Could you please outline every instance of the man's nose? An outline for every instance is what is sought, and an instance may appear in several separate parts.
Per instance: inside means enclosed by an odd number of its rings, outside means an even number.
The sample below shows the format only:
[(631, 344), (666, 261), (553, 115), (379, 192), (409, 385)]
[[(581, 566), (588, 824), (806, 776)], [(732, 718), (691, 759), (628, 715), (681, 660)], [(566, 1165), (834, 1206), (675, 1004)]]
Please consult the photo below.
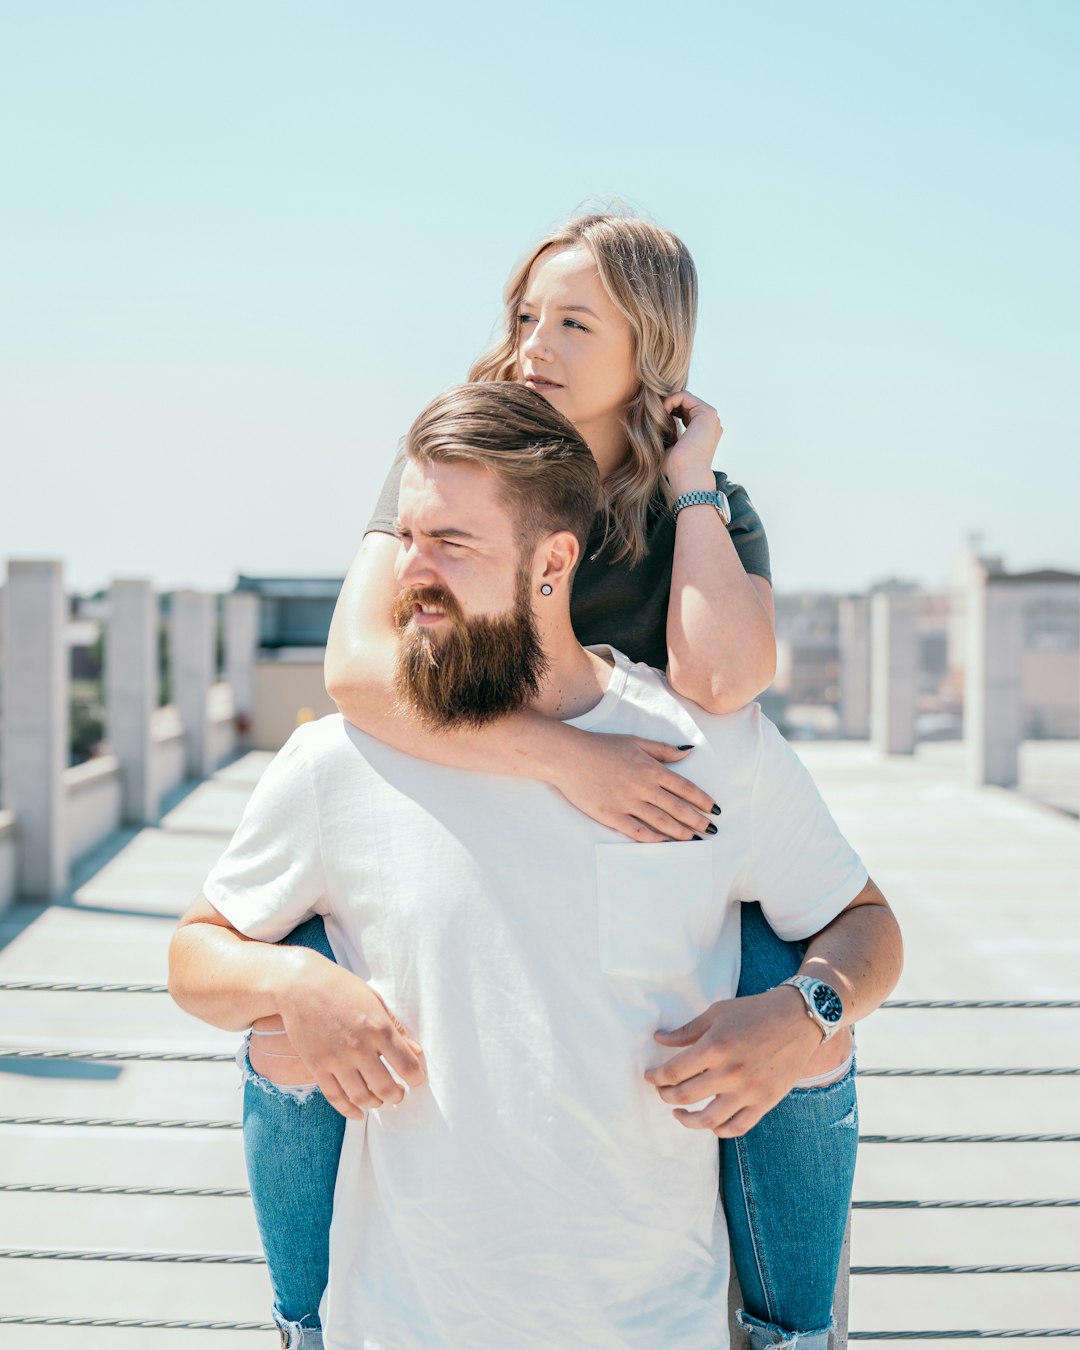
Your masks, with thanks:
[(435, 578), (430, 562), (414, 541), (407, 548), (403, 547), (400, 553), (396, 570), (396, 579), (401, 586), (415, 589), (433, 584)]

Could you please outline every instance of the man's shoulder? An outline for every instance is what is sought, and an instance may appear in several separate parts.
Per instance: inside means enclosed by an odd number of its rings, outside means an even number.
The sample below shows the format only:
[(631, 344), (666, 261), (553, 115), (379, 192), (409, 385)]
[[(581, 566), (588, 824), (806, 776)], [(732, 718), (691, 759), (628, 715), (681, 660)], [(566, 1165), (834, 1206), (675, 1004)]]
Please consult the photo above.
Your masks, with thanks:
[(328, 764), (351, 761), (362, 757), (362, 742), (366, 738), (346, 721), (341, 714), (335, 713), (298, 725), (278, 753), (278, 759), (284, 764), (306, 765), (309, 769), (314, 770)]

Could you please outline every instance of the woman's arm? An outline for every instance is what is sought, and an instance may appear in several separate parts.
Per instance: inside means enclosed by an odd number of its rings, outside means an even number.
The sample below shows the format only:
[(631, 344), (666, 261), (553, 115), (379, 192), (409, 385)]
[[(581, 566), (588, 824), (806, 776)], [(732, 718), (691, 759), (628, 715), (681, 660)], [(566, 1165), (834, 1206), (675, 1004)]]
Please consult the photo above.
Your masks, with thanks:
[(713, 799), (666, 766), (685, 757), (686, 750), (642, 738), (593, 734), (527, 711), (508, 715), (484, 727), (435, 733), (408, 719), (398, 708), (392, 679), (398, 642), (392, 620), (392, 603), (399, 589), (393, 573), (399, 543), (391, 536), (373, 531), (367, 535), (348, 574), (337, 603), (328, 640), (325, 671), (327, 689), (344, 716), (358, 728), (401, 751), (452, 767), (529, 777), (548, 782), (591, 818), (643, 843), (672, 839), (688, 840), (710, 828)]
[[(771, 585), (763, 578), (747, 574), (719, 513), (708, 504), (682, 509), (677, 520), (667, 625), (668, 673), (673, 687), (708, 711), (722, 714), (746, 705), (770, 684), (775, 674), (776, 658)], [(684, 391), (669, 398), (665, 406), (685, 422), (686, 430), (666, 457), (665, 473), (675, 496), (694, 490), (715, 491), (711, 462), (722, 431), (716, 410)]]

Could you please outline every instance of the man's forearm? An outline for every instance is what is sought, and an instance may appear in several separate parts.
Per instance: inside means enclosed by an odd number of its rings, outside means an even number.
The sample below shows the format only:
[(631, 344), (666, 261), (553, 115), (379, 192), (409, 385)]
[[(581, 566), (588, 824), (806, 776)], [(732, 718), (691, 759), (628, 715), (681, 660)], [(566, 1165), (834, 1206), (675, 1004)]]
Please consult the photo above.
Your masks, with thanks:
[(864, 1019), (880, 1005), (896, 985), (903, 966), (903, 945), (897, 921), (873, 882), (869, 881), (857, 900), (810, 940), (799, 973), (824, 981), (836, 990), (844, 1004), (843, 1026)]
[(258, 1018), (281, 1014), (287, 999), (287, 990), (309, 972), (312, 962), (325, 959), (303, 947), (284, 947), (249, 939), (215, 923), (192, 921), (179, 928), (170, 946), (169, 991), (176, 1002), (188, 1012), (213, 1025), (229, 1030), (246, 1029)]

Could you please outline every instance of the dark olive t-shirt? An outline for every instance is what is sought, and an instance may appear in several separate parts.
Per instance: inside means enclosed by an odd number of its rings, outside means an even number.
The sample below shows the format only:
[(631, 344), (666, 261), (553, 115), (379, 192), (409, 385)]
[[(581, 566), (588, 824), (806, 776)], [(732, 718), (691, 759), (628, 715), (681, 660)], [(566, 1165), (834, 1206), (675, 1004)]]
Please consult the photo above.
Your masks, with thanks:
[[(571, 615), (576, 635), (583, 645), (609, 643), (635, 661), (642, 661), (662, 670), (667, 666), (666, 622), (676, 528), (669, 506), (658, 493), (648, 515), (646, 556), (636, 565), (611, 561), (611, 547), (604, 548), (604, 519), (597, 515), (585, 554), (575, 575), (571, 599)], [(763, 525), (744, 488), (729, 481), (725, 473), (715, 472), (716, 486), (727, 494), (732, 516), (728, 531), (746, 572), (771, 580), (768, 545)], [(391, 468), (366, 532), (393, 533), (397, 516), (398, 492), (404, 460), (400, 455)]]

